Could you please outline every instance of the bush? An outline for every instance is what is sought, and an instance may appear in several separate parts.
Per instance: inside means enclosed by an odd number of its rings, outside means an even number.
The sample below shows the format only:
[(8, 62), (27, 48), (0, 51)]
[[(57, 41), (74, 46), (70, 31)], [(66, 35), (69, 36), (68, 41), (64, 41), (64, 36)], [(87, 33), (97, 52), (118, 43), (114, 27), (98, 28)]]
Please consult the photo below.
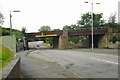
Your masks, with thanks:
[(120, 41), (120, 34), (118, 33), (114, 33), (110, 35), (110, 42), (116, 43), (114, 42), (119, 41)]

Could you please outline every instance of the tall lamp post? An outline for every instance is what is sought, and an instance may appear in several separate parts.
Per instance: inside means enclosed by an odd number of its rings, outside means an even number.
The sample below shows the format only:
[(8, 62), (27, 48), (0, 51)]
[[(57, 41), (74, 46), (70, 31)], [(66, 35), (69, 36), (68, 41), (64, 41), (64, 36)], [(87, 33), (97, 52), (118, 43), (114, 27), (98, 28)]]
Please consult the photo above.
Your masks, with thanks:
[(120, 0), (118, 3), (118, 23), (120, 23)]
[(12, 37), (12, 16), (11, 12), (21, 12), (18, 10), (14, 10), (16, 11), (10, 11), (10, 34)]
[(94, 41), (93, 36), (93, 26), (94, 28), (93, 19), (93, 4), (101, 4), (99, 3), (90, 3), (86, 1), (84, 2), (87, 3), (91, 4), (91, 18), (92, 16), (91, 20), (92, 18), (91, 27), (92, 25), (91, 30), (92, 42), (92, 51), (94, 47), (94, 43), (93, 39)]

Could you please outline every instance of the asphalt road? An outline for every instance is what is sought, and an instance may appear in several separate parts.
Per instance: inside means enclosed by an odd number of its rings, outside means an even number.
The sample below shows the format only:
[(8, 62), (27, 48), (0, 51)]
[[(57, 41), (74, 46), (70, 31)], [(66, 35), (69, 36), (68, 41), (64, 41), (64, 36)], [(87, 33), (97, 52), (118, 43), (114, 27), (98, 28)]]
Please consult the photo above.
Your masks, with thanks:
[[(25, 56), (29, 53), (31, 53), (31, 51), (22, 51), (17, 53), (19, 54), (17, 55), (21, 56), (21, 66), (20, 64), (21, 72), (21, 78), (29, 78), (27, 79), (35, 78), (39, 78), (37, 79), (42, 78), (81, 78), (80, 76), (74, 73), (69, 70), (66, 69), (62, 67), (56, 63), (47, 61), (39, 58), (40, 59), (33, 58), (35, 57), (31, 57)], [(34, 51), (33, 49), (32, 51)]]
[(59, 50), (37, 50), (33, 52), (32, 51), (29, 55), (28, 53), (28, 57), (36, 58), (38, 59), (42, 59), (49, 62), (54, 62), (69, 70), (70, 70), (75, 73), (79, 75), (84, 78), (118, 78), (118, 57), (116, 56), (107, 55), (91, 53), (85, 52), (75, 51)]
[[(101, 54), (100, 55), (100, 50), (98, 55), (95, 51), (94, 53), (88, 51), (76, 50), (64, 50), (50, 49), (46, 49), (46, 47), (41, 44), (40, 49), (36, 49), (36, 50), (29, 52), (28, 55), (27, 52), (28, 51), (19, 53), (22, 59), (21, 64), (21, 68), (23, 76), (24, 78), (28, 77), (47, 78), (67, 78), (74, 77), (87, 78), (118, 78), (118, 56), (113, 55)], [(26, 53), (27, 55), (26, 57)], [(64, 77), (63, 75), (64, 73)], [(44, 73), (41, 73), (42, 72)], [(58, 72), (60, 73), (57, 73)]]

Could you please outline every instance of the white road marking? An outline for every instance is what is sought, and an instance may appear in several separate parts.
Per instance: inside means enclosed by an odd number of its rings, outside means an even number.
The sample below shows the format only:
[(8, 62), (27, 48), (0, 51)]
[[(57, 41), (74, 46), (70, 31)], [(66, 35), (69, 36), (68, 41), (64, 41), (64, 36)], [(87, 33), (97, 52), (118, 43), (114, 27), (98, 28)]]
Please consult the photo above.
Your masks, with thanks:
[(100, 59), (94, 58), (90, 58), (92, 59), (105, 62), (114, 64), (118, 65), (118, 63), (110, 61)]
[(107, 56), (112, 56), (117, 57), (119, 56), (115, 55), (103, 54), (100, 53), (96, 55)]

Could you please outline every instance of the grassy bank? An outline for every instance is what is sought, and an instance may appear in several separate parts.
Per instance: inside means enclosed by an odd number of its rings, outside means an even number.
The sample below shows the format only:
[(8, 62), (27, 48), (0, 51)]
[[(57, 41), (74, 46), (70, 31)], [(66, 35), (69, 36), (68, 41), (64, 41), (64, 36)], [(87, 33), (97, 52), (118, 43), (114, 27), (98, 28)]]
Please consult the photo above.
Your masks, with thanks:
[(0, 50), (1, 48), (0, 53), (0, 69), (1, 71), (2, 67), (5, 67), (14, 57), (14, 53), (9, 49), (5, 47), (0, 45)]

